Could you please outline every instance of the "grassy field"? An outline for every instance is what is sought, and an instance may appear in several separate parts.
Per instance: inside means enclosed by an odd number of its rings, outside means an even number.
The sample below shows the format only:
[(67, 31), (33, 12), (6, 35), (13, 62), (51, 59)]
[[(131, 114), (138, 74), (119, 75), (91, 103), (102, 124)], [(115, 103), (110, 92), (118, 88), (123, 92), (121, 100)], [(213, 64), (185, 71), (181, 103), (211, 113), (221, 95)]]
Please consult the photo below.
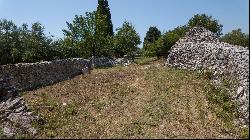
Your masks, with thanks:
[(157, 61), (154, 57), (147, 59), (139, 59), (133, 64), (127, 67), (119, 66), (113, 68), (99, 69), (94, 69), (91, 74), (81, 75), (69, 80), (45, 87), (23, 93), (23, 97), (30, 108), (44, 120), (33, 124), (40, 131), (34, 138), (237, 138), (248, 137), (248, 130), (237, 127), (233, 124), (233, 120), (237, 117), (236, 109), (237, 105), (229, 100), (223, 89), (217, 89), (209, 84), (209, 80), (207, 74), (182, 70), (177, 70), (172, 68), (164, 67), (164, 60)]

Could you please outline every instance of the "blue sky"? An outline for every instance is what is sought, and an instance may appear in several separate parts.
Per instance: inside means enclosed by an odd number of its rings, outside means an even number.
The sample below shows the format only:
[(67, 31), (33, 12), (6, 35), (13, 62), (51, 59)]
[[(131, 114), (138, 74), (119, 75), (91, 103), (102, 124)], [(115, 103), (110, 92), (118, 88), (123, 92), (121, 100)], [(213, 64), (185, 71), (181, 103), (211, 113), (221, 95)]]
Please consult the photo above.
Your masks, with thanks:
[[(109, 4), (111, 12), (114, 29), (121, 26), (125, 20), (132, 22), (140, 36), (142, 41), (147, 31), (150, 26), (157, 26), (162, 31), (170, 30), (180, 25), (185, 25), (194, 14), (205, 13), (220, 21), (218, 22), (224, 26), (222, 31), (224, 34), (236, 28), (241, 28), (244, 32), (249, 34), (249, 0), (109, 0)], [(75, 14), (79, 15), (89, 11), (96, 10), (97, 0), (0, 0), (0, 18), (3, 18), (14, 21), (17, 25), (21, 25), (22, 23), (26, 23), (30, 24), (38, 21), (44, 25), (47, 33), (49, 32), (56, 37), (63, 37), (62, 29), (66, 28), (66, 21), (72, 21)]]

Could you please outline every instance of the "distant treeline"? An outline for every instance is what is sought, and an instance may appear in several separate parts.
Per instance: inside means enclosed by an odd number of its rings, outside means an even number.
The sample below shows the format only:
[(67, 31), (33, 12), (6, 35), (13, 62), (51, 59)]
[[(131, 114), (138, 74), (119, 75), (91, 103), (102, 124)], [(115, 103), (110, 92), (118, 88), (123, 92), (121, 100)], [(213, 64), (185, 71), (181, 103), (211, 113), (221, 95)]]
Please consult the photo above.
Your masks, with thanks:
[[(38, 22), (34, 23), (29, 27), (27, 24), (23, 24), (19, 27), (11, 21), (4, 19), (0, 19), (0, 64), (2, 65), (12, 63), (29, 62), (48, 61), (57, 59), (72, 58), (77, 57), (88, 58), (92, 56), (99, 57), (99, 56), (112, 57), (121, 57), (127, 55), (133, 58), (136, 55), (142, 55), (146, 57), (150, 57), (157, 56), (157, 57), (166, 56), (171, 47), (179, 38), (183, 36), (188, 29), (195, 26), (202, 26), (217, 34), (220, 38), (223, 26), (210, 16), (204, 14), (198, 15), (200, 14), (195, 15), (188, 21), (187, 25), (179, 26), (172, 30), (163, 33), (154, 26), (150, 27), (144, 39), (143, 48), (141, 49), (137, 47), (141, 42), (140, 37), (132, 23), (125, 21), (121, 27), (117, 28), (114, 34), (110, 10), (107, 0), (98, 0), (97, 10), (92, 12), (87, 12), (83, 15), (76, 15), (72, 22), (66, 22), (67, 26), (67, 29), (63, 29), (64, 37), (59, 39), (55, 39), (51, 36), (47, 36), (44, 32), (45, 27)], [(237, 29), (221, 37), (222, 41), (237, 45), (248, 47), (249, 45), (249, 36), (241, 32), (241, 29)]]
[(144, 39), (143, 45), (143, 49), (142, 51), (144, 56), (149, 57), (156, 56), (160, 57), (163, 56), (167, 56), (168, 52), (171, 48), (180, 38), (184, 36), (188, 29), (193, 27), (196, 26), (201, 26), (206, 28), (216, 34), (220, 40), (221, 41), (236, 45), (239, 45), (245, 47), (249, 47), (249, 35), (244, 33), (242, 33), (241, 29), (237, 29), (232, 31), (228, 33), (223, 36), (222, 35), (221, 30), (222, 32), (223, 25), (219, 24), (218, 20), (215, 19), (211, 16), (209, 16), (205, 14), (196, 14), (190, 19), (186, 25), (180, 26), (177, 27), (164, 33), (160, 33), (162, 32), (154, 26), (150, 27), (146, 34), (146, 36)]

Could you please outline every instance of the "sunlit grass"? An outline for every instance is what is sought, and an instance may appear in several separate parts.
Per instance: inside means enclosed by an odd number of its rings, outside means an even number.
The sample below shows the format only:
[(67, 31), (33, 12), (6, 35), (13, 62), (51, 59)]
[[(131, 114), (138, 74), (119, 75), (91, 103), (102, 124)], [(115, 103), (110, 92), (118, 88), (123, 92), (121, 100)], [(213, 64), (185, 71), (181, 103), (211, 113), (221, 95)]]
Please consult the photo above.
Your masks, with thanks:
[(107, 69), (94, 69), (91, 74), (78, 76), (70, 80), (64, 81), (51, 86), (44, 87), (33, 91), (26, 92), (24, 95), (25, 100), (40, 117), (45, 120), (45, 124), (38, 124), (39, 132), (36, 138), (233, 138), (246, 137), (247, 133), (232, 123), (236, 113), (235, 109), (236, 105), (230, 101), (227, 94), (221, 89), (216, 89), (211, 85), (207, 75), (193, 71), (193, 72), (165, 67), (159, 67), (158, 65), (162, 60), (157, 61), (153, 58), (147, 60), (137, 60), (137, 63), (127, 67), (120, 66)]

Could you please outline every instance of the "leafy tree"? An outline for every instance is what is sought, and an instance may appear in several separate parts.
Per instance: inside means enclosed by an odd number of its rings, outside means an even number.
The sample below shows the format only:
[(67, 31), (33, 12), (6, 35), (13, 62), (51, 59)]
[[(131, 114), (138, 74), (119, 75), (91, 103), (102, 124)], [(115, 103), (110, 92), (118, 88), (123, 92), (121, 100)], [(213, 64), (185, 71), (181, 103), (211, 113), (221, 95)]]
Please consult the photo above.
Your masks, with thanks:
[(165, 33), (158, 39), (152, 43), (149, 43), (146, 39), (146, 41), (143, 48), (144, 56), (148, 57), (152, 57), (157, 56), (159, 59), (162, 56), (166, 56), (171, 47), (182, 37), (183, 37), (188, 29), (188, 27), (186, 26), (179, 26), (177, 27), (171, 31), (169, 31)]
[(53, 60), (53, 57), (50, 55), (48, 54), (51, 52), (52, 44), (53, 41), (51, 37), (46, 36), (44, 32), (44, 26), (42, 26), (42, 24), (38, 22), (34, 23), (33, 23), (31, 27), (31, 29), (29, 32), (26, 28), (28, 27), (25, 25), (23, 25), (24, 31), (25, 32), (27, 32), (27, 34), (24, 34), (23, 42), (24, 42), (23, 46), (25, 46), (24, 49), (23, 55), (22, 57), (23, 61), (28, 62), (35, 62), (44, 60), (45, 61)]
[(211, 31), (215, 33), (219, 36), (222, 35), (221, 30), (222, 32), (222, 28), (223, 26), (217, 22), (219, 21), (213, 18), (211, 17), (213, 16), (209, 16), (205, 14), (197, 14), (195, 15), (189, 20), (187, 25), (189, 26), (187, 27), (201, 26), (206, 28)]
[(64, 29), (62, 30), (65, 36), (64, 41), (62, 45), (62, 47), (65, 52), (65, 57), (80, 57), (81, 51), (83, 48), (84, 35), (82, 29), (83, 31), (84, 24), (85, 24), (82, 16), (75, 15), (74, 19), (73, 19), (72, 23), (66, 22), (68, 29), (69, 30)]
[(49, 60), (53, 59), (55, 54), (52, 55), (50, 54), (54, 48), (53, 47), (53, 40), (49, 37), (44, 34), (44, 28), (41, 24), (37, 22), (33, 24), (30, 30), (28, 29), (28, 25), (26, 24), (21, 25), (21, 27), (16, 26), (12, 21), (9, 21), (5, 19), (1, 20), (0, 21), (0, 64), (16, 63), (23, 62), (36, 62), (42, 60)]
[(155, 42), (161, 37), (161, 33), (158, 29), (157, 27), (153, 26), (154, 27), (150, 27), (146, 34), (145, 38), (144, 39), (143, 46), (143, 50), (144, 56), (151, 57), (156, 56), (156, 50), (157, 50)]
[(48, 60), (47, 58), (48, 61), (54, 60), (61, 59), (69, 58), (64, 56), (65, 53), (62, 48), (63, 41), (60, 37), (60, 39), (53, 40), (50, 44), (48, 48), (47, 55)]
[(46, 58), (46, 50), (47, 52), (46, 47), (47, 47), (45, 34), (44, 33), (44, 28), (40, 23), (36, 22), (37, 23), (33, 23), (31, 27), (30, 43), (29, 48), (30, 46), (30, 49), (26, 51), (30, 51), (32, 52), (31, 61), (38, 61), (44, 59), (42, 58)]
[(243, 34), (240, 28), (239, 29), (233, 30), (230, 32), (224, 35), (221, 39), (221, 41), (236, 45), (239, 45), (245, 47), (249, 47), (249, 35), (244, 33)]
[(143, 46), (143, 56), (146, 57), (152, 57), (156, 56), (157, 49), (158, 49), (156, 45), (156, 42), (152, 43), (149, 43), (145, 42)]
[(110, 9), (108, 3), (108, 1), (106, 0), (98, 0), (98, 4), (96, 16), (97, 16), (96, 21), (96, 30), (97, 34), (99, 34), (105, 37), (110, 36), (110, 37), (113, 36), (114, 32), (113, 34), (113, 25), (111, 20), (111, 16)]
[(25, 60), (26, 60), (30, 61), (26, 58), (25, 57), (25, 52), (28, 51), (29, 47), (30, 49), (30, 43), (29, 43), (31, 38), (29, 37), (31, 36), (30, 31), (28, 28), (28, 26), (25, 22), (25, 24), (22, 24), (20, 28), (19, 26), (19, 38), (21, 43), (19, 51), (21, 59), (19, 62), (25, 62)]
[(156, 43), (156, 52), (155, 52), (157, 57), (159, 58), (161, 56), (167, 56), (168, 54), (168, 52), (175, 43), (179, 40), (180, 36), (176, 31), (177, 30), (173, 30), (173, 31), (166, 32), (166, 33), (162, 35), (162, 36)]
[(84, 18), (81, 14), (80, 16), (76, 15), (72, 23), (66, 22), (68, 27), (68, 30), (63, 30), (65, 37), (63, 44), (63, 46), (62, 46), (66, 53), (65, 57), (82, 57), (87, 58), (91, 56), (91, 54), (95, 55), (96, 46), (95, 43), (95, 32), (96, 28), (95, 17), (95, 12), (86, 12)]
[(141, 43), (139, 34), (136, 31), (133, 25), (130, 23), (126, 21), (125, 21), (122, 26), (121, 28), (116, 28), (117, 32), (114, 38), (114, 42), (115, 46), (114, 51), (115, 49), (115, 54), (117, 57), (121, 57), (125, 55), (131, 56), (133, 60), (134, 58), (135, 53), (137, 50), (137, 45), (139, 45)]
[(111, 55), (112, 39), (112, 37), (108, 36), (106, 37), (100, 34), (98, 34), (96, 29), (97, 27), (96, 17), (96, 13), (95, 11), (93, 12), (87, 12), (86, 11), (85, 16), (80, 15), (80, 16), (76, 15), (72, 23), (66, 22), (68, 27), (68, 30), (63, 30), (65, 37), (64, 42), (62, 47), (65, 51), (66, 53), (66, 57), (79, 57), (88, 58), (92, 56), (107, 56)]
[(179, 26), (175, 28), (171, 31), (168, 31), (175, 34), (179, 36), (179, 38), (183, 37), (188, 30), (190, 28), (186, 25), (182, 26)]
[(157, 56), (158, 58), (162, 56), (166, 56), (171, 47), (182, 37), (183, 37), (188, 30), (189, 29), (195, 26), (202, 26), (217, 34), (219, 37), (221, 34), (222, 28), (223, 26), (217, 22), (219, 21), (214, 19), (210, 16), (205, 15), (207, 14), (200, 14), (202, 15), (196, 14), (189, 20), (187, 24), (183, 26), (179, 26), (169, 31), (164, 34), (158, 39), (158, 35), (157, 37), (154, 37), (157, 31), (159, 33), (155, 28), (150, 27), (149, 31), (147, 33), (145, 39), (144, 37), (143, 52), (144, 56), (149, 57)]
[(1, 20), (0, 21), (0, 57), (0, 64), (14, 63), (18, 60), (14, 59), (19, 55), (18, 51), (20, 43), (18, 36), (18, 32), (19, 32), (18, 28), (12, 21), (8, 21), (5, 19)]
[(146, 34), (146, 38), (145, 36), (144, 41), (145, 42), (153, 43), (159, 39), (161, 35), (161, 31), (159, 31), (159, 29), (157, 27), (153, 26), (154, 27), (150, 27)]

